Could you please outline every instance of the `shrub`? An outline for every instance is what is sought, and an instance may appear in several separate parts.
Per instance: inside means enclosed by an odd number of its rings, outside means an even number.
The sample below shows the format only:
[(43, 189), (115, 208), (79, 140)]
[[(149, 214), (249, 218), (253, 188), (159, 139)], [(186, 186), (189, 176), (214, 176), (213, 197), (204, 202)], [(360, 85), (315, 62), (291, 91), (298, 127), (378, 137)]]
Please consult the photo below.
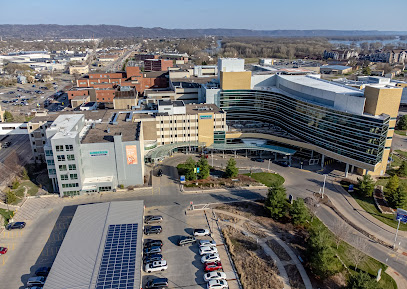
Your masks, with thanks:
[(303, 199), (296, 199), (298, 200), (294, 200), (292, 205), (290, 209), (290, 215), (292, 216), (293, 224), (297, 225), (301, 225), (305, 223), (306, 223), (306, 221), (310, 219), (310, 214), (307, 207), (306, 206)]
[(236, 166), (236, 162), (234, 158), (230, 158), (227, 164), (225, 174), (227, 178), (232, 178), (237, 176), (238, 174), (238, 168)]
[(362, 177), (364, 178), (358, 178), (358, 183), (359, 193), (363, 196), (367, 197), (371, 197), (373, 193), (374, 189), (374, 182), (371, 176), (367, 174)]
[(288, 205), (286, 198), (287, 197), (285, 188), (284, 187), (280, 185), (275, 185), (277, 186), (270, 187), (267, 196), (265, 204), (269, 211), (270, 211), (271, 217), (277, 219), (281, 218), (286, 215), (287, 209), (287, 203)]

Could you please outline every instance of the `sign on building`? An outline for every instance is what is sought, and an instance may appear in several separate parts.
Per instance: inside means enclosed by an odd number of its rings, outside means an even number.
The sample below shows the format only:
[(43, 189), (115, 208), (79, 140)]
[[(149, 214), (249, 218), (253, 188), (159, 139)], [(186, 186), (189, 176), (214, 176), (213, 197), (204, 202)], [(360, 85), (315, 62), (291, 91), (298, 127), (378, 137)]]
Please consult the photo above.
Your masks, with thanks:
[(202, 119), (212, 119), (212, 115), (200, 115), (199, 118)]
[(108, 156), (108, 151), (106, 150), (104, 151), (93, 151), (89, 152), (90, 156), (92, 157), (107, 156)]
[(126, 152), (127, 164), (129, 165), (136, 164), (138, 163), (137, 154), (137, 146), (135, 145), (130, 145), (126, 146)]

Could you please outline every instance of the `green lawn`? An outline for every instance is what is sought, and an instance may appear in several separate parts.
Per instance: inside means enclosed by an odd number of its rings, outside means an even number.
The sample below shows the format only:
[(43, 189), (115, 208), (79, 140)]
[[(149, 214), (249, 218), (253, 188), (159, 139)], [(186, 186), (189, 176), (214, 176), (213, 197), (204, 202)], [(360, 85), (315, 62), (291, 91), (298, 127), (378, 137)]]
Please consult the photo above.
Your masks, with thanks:
[(244, 175), (250, 176), (257, 181), (269, 187), (276, 183), (280, 185), (282, 185), (285, 181), (285, 179), (280, 175), (276, 173), (273, 173), (262, 172), (258, 173), (254, 173), (250, 174), (250, 173)]
[(13, 211), (9, 211), (6, 209), (1, 209), (0, 207), (0, 216), (1, 214), (4, 218), (4, 225), (7, 225), (8, 224), (8, 220), (13, 216)]
[(21, 186), (23, 186), (27, 187), (27, 194), (31, 196), (35, 196), (38, 192), (39, 189), (38, 186), (29, 180), (24, 180), (26, 181), (22, 181)]
[(395, 130), (394, 132), (399, 135), (407, 136), (406, 135), (406, 130)]
[[(386, 270), (387, 266), (384, 264), (369, 256), (367, 256), (364, 262), (360, 263), (358, 267), (358, 271), (361, 270), (370, 273), (371, 277), (375, 277), (379, 269), (382, 268), (382, 277), (379, 283), (383, 289), (393, 289), (391, 288), (397, 289), (397, 286), (395, 282), (392, 277), (383, 272)], [(352, 246), (345, 242), (341, 242), (337, 251), (336, 245), (332, 243), (332, 248), (334, 249), (341, 259), (349, 269), (352, 274), (356, 273), (354, 264), (350, 256), (354, 249)], [(322, 223), (318, 218), (314, 218), (313, 223), (312, 221), (311, 226), (317, 226)], [(333, 239), (334, 238), (334, 234), (327, 229), (330, 233)]]
[[(382, 214), (377, 208), (374, 202), (374, 201), (373, 197), (363, 197), (358, 194), (357, 189), (356, 187), (354, 191), (354, 192), (350, 194), (363, 209), (371, 215), (385, 224), (390, 226), (394, 228), (397, 228), (398, 222), (395, 221), (394, 216), (395, 215), (386, 214)], [(387, 184), (387, 179), (381, 179), (376, 182), (376, 185), (381, 185), (385, 186), (386, 182)], [(407, 224), (402, 224), (401, 222), (400, 226), (400, 230), (405, 231), (407, 231)], [(347, 191), (348, 189), (348, 185), (342, 183), (342, 187)]]

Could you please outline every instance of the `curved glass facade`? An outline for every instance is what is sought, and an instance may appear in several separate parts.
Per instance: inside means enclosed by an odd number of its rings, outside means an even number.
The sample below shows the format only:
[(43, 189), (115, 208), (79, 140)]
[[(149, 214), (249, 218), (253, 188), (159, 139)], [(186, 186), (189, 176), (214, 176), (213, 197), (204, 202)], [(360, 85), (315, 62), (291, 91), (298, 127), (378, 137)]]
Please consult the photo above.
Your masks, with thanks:
[(357, 115), (310, 103), (276, 92), (257, 90), (223, 90), (220, 96), (220, 107), (227, 112), (227, 118), (231, 120), (252, 120), (275, 124), (304, 141), (338, 154), (372, 165), (379, 163), (382, 159), (390, 117), (371, 117), (363, 115)]

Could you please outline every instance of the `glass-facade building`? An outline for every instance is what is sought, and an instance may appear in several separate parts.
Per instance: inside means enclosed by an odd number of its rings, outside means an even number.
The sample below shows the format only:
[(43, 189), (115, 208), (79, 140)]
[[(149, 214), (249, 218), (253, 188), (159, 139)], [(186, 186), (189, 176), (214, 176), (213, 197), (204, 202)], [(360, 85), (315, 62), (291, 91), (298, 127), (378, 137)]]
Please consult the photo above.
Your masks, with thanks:
[(338, 110), (325, 106), (301, 100), (297, 98), (273, 91), (259, 90), (223, 90), (220, 94), (219, 104), (221, 108), (227, 112), (228, 120), (242, 120), (259, 121), (276, 125), (284, 129), (304, 142), (309, 143), (337, 154), (374, 166), (382, 160), (387, 135), (389, 127), (390, 116), (386, 115), (376, 116), (354, 114)]

